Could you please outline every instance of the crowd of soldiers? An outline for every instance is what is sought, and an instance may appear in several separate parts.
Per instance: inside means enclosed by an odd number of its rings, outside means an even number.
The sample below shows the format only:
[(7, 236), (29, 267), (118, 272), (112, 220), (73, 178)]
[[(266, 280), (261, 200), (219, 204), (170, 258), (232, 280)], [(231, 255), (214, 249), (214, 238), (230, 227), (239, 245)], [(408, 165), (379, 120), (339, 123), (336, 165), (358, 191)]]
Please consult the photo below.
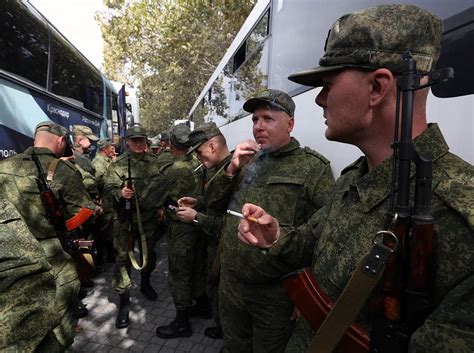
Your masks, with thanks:
[[(295, 308), (280, 280), (285, 274), (310, 265), (323, 290), (336, 302), (362, 256), (370, 250), (371, 240), (383, 221), (389, 200), (391, 145), (395, 100), (396, 75), (400, 72), (399, 60), (406, 44), (416, 54), (420, 70), (429, 71), (438, 56), (442, 28), (440, 19), (412, 5), (381, 5), (340, 17), (331, 30), (320, 66), (289, 77), (300, 84), (323, 87), (315, 102), (325, 110), (328, 139), (352, 144), (360, 148), (365, 155), (344, 170), (336, 183), (328, 159), (297, 141), (291, 134), (295, 124), (295, 103), (287, 93), (269, 88), (246, 100), (242, 109), (252, 114), (253, 140), (243, 141), (230, 153), (224, 136), (213, 121), (190, 130), (186, 124), (178, 124), (151, 141), (145, 128), (136, 125), (126, 130), (126, 150), (117, 157), (114, 143), (108, 139), (99, 140), (88, 126), (74, 125), (70, 144), (67, 129), (49, 121), (37, 125), (33, 147), (0, 163), (0, 315), (0, 349), (11, 348), (23, 351), (62, 352), (72, 343), (78, 319), (88, 314), (81, 302), (93, 282), (85, 269), (90, 262), (87, 245), (63, 240), (74, 235), (93, 240), (97, 249), (95, 272), (108, 260), (116, 263), (111, 285), (120, 297), (116, 326), (119, 330), (133, 324), (129, 319), (131, 270), (141, 271), (140, 291), (148, 301), (159, 299), (150, 279), (156, 265), (156, 242), (165, 235), (168, 247), (168, 284), (177, 315), (169, 324), (155, 328), (160, 339), (192, 336), (191, 316), (214, 318), (215, 325), (204, 330), (207, 337), (224, 339), (224, 353), (305, 352), (314, 333)], [(415, 95), (413, 134), (417, 148), (434, 152), (433, 210), (438, 236), (435, 258), (436, 273), (430, 310), (399, 344), (403, 352), (472, 352), (474, 345), (472, 321), (473, 306), (473, 167), (450, 153), (436, 124), (426, 124), (425, 108), (427, 91)], [(373, 325), (365, 308), (355, 320), (369, 331)], [(387, 25), (394, 22), (406, 31), (420, 34), (409, 37)], [(87, 157), (91, 144), (97, 143), (97, 153), (92, 161)], [(372, 55), (365, 55), (364, 49), (377, 47), (387, 48)], [(45, 196), (52, 195), (58, 207), (51, 211)], [(59, 213), (65, 226), (59, 229), (53, 217)]]

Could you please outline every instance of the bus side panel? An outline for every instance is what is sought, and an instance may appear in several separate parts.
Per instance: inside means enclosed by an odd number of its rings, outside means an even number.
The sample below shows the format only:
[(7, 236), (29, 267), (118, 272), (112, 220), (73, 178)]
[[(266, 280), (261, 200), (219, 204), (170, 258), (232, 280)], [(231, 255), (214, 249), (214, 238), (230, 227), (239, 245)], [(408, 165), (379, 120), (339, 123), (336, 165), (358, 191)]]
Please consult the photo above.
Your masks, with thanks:
[(89, 126), (98, 135), (100, 127), (100, 120), (92, 116), (88, 116), (82, 112), (52, 98), (38, 93), (23, 86), (4, 79), (0, 79), (0, 127), (1, 129), (0, 150), (9, 152), (0, 154), (0, 158), (4, 158), (9, 155), (19, 153), (25, 150), (27, 147), (32, 145), (35, 126), (42, 121), (51, 120), (65, 127), (70, 131), (72, 130), (72, 125), (80, 124)]

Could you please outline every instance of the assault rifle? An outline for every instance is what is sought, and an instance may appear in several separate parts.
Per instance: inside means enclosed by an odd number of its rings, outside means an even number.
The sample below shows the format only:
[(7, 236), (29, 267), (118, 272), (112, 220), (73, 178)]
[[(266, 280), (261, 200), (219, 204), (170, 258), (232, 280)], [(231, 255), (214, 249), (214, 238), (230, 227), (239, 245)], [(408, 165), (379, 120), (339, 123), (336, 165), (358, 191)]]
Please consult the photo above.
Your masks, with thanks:
[[(132, 199), (125, 199), (124, 208), (125, 217), (127, 224), (127, 236), (128, 252), (129, 258), (133, 267), (137, 270), (141, 270), (146, 267), (147, 261), (147, 249), (146, 240), (141, 221), (140, 215), (140, 211), (137, 200), (135, 193), (133, 199), (135, 203), (136, 207), (136, 211), (139, 233), (141, 240), (138, 244), (141, 261), (141, 265), (136, 261), (134, 252), (136, 236), (134, 232), (133, 225), (133, 220)], [(131, 167), (131, 157), (129, 152), (127, 156), (127, 171), (128, 173), (125, 186), (129, 189), (135, 190), (134, 189), (132, 178)]]
[[(392, 188), (389, 208), (384, 230), (378, 232), (376, 237), (383, 236), (383, 241), (375, 243), (371, 252), (358, 266), (336, 304), (320, 288), (312, 276), (310, 269), (305, 269), (288, 275), (283, 278), (283, 284), (302, 315), (316, 333), (308, 352), (404, 353), (408, 351), (408, 345), (411, 334), (421, 325), (432, 310), (432, 291), (434, 283), (433, 249), (434, 237), (434, 220), (430, 212), (431, 205), (432, 161), (430, 156), (421, 154), (414, 148), (412, 136), (414, 91), (445, 81), (454, 76), (453, 68), (448, 68), (419, 74), (416, 69), (416, 64), (409, 51), (403, 55), (403, 70), (397, 81), (397, 104), (394, 130)], [(365, 330), (351, 323), (376, 285), (375, 298), (370, 304), (372, 327), (370, 338)], [(416, 167), (415, 187), (413, 208), (410, 204), (410, 183), (412, 162)], [(351, 308), (351, 301), (357, 301), (358, 308), (347, 315)], [(399, 141), (400, 97), (402, 102), (400, 139)], [(395, 193), (398, 199), (395, 205)], [(358, 293), (364, 294), (360, 299)]]
[(80, 210), (78, 214), (66, 221), (57, 199), (52, 190), (47, 180), (41, 163), (34, 151), (31, 158), (35, 163), (38, 173), (36, 180), (40, 194), (42, 204), (49, 222), (54, 228), (56, 232), (63, 249), (71, 256), (75, 263), (79, 278), (82, 282), (88, 280), (94, 276), (95, 272), (92, 256), (92, 252), (93, 241), (79, 239), (81, 236), (79, 226), (88, 220), (93, 213), (92, 209), (84, 207)]

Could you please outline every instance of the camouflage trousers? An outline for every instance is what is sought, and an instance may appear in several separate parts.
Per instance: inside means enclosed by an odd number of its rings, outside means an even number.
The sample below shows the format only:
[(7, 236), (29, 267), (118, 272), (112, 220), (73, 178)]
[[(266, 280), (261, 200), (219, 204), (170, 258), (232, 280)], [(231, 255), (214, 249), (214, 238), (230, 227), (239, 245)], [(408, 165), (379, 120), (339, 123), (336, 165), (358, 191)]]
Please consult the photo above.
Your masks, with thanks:
[(43, 352), (62, 352), (73, 342), (76, 331), (75, 331), (78, 321), (74, 314), (79, 302), (78, 296), (80, 285), (74, 261), (63, 251), (59, 242), (55, 237), (51, 239), (39, 240), (47, 255), (47, 261), (51, 264), (54, 277), (56, 281), (56, 289), (55, 308), (57, 315), (60, 319), (58, 326), (53, 329), (43, 340), (39, 346), (38, 351)]
[(222, 272), (219, 289), (219, 308), (222, 327), (224, 335), (224, 353), (238, 353), (242, 352), (251, 353), (275, 353), (284, 352), (285, 348), (293, 330), (294, 322), (290, 320), (294, 307), (293, 303), (288, 298), (286, 292), (278, 281), (262, 284), (251, 284), (243, 282), (228, 272)]
[(204, 234), (196, 227), (192, 225), (174, 221), (171, 221), (169, 226), (168, 239), (168, 255), (169, 277), (168, 276), (169, 287), (175, 306), (177, 310), (182, 310), (190, 308), (194, 304), (192, 300), (201, 296), (206, 292), (206, 285), (207, 281), (206, 270), (206, 240)]
[[(218, 278), (216, 283), (207, 283), (206, 292), (211, 304), (213, 317), (217, 326), (219, 326), (220, 322), (218, 306)], [(218, 246), (218, 239), (214, 238), (207, 238), (207, 266), (208, 280), (210, 277), (209, 275), (212, 269), (216, 255)], [(219, 274), (211, 274), (215, 275), (219, 276)]]
[[(115, 231), (114, 237), (115, 261), (116, 259), (115, 270), (112, 280), (112, 285), (115, 290), (121, 294), (132, 287), (130, 276), (131, 272), (131, 265), (128, 253), (128, 223), (121, 223), (117, 221), (114, 226)], [(147, 266), (140, 272), (143, 274), (150, 274), (156, 268), (156, 252), (155, 248), (157, 240), (155, 233), (156, 224), (154, 220), (144, 223), (143, 225), (148, 251), (148, 257)], [(134, 234), (138, 235), (138, 226), (134, 222), (132, 229)], [(136, 241), (139, 239), (138, 236)]]

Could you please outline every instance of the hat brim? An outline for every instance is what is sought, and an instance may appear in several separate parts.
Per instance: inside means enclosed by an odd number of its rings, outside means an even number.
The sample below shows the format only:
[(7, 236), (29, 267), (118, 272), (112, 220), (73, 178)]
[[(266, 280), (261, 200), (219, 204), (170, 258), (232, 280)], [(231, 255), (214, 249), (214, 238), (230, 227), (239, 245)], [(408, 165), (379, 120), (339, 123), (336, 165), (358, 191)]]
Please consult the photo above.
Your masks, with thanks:
[(95, 142), (100, 140), (100, 138), (98, 136), (94, 135), (85, 135), (88, 139)]
[(319, 87), (323, 86), (323, 82), (322, 78), (323, 74), (329, 73), (330, 72), (344, 69), (349, 66), (343, 65), (337, 65), (335, 66), (321, 66), (314, 68), (305, 70), (289, 75), (288, 78), (289, 80), (302, 85), (315, 87)]
[(288, 115), (293, 116), (286, 108), (275, 102), (273, 100), (261, 98), (259, 97), (254, 97), (256, 98), (251, 98), (244, 103), (243, 108), (246, 112), (253, 113), (257, 108), (257, 107), (263, 104), (270, 104), (275, 106), (287, 113)]
[(196, 144), (190, 147), (186, 154), (188, 155), (195, 151), (198, 148), (204, 143), (208, 140), (204, 141), (203, 141)]
[(134, 135), (126, 137), (127, 139), (132, 138), (147, 138), (147, 135), (140, 134), (138, 135)]

